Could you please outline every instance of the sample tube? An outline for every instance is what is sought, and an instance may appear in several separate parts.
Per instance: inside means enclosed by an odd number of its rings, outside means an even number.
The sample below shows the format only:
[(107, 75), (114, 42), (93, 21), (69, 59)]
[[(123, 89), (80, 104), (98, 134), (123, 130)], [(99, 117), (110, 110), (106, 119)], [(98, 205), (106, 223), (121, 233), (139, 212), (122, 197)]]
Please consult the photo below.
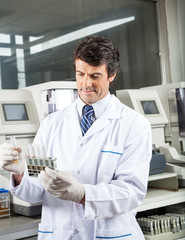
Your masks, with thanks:
[[(11, 143), (14, 147), (13, 150), (17, 151), (17, 145), (15, 136), (10, 136)], [(14, 160), (14, 161), (11, 162), (13, 163), (18, 163), (18, 160)]]
[(28, 157), (29, 156), (31, 158), (36, 158), (34, 149), (33, 144), (27, 144)]
[(46, 159), (47, 157), (47, 155), (45, 145), (40, 144), (40, 147), (41, 159)]
[(40, 145), (38, 144), (33, 144), (32, 146), (34, 150), (35, 154), (35, 157), (38, 159), (42, 158), (41, 157)]

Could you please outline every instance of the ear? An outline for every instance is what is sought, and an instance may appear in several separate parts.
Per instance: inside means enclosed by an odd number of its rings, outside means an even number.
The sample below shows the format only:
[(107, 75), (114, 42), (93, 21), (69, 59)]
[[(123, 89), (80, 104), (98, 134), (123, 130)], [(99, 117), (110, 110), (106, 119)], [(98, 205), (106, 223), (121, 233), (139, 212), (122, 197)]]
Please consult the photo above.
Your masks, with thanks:
[(116, 75), (116, 72), (113, 76), (109, 77), (109, 82), (111, 82), (115, 79)]

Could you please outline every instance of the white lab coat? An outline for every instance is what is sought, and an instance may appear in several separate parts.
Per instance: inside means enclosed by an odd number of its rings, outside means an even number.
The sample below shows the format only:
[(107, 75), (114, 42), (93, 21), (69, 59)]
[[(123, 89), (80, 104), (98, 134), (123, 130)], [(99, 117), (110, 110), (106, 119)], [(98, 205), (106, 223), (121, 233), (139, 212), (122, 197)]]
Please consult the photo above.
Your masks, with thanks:
[(68, 171), (81, 182), (85, 184), (85, 208), (80, 204), (74, 203), (70, 201), (64, 201), (56, 198), (44, 190), (38, 179), (28, 177), (27, 171), (25, 171), (24, 178), (19, 187), (12, 188), (12, 193), (16, 196), (26, 201), (33, 203), (41, 201), (43, 202), (41, 223), (39, 225), (38, 240), (75, 240), (115, 239), (124, 240), (145, 240), (136, 220), (134, 209), (140, 205), (146, 194), (149, 169), (149, 164), (151, 157), (151, 130), (149, 122), (140, 114), (124, 105), (113, 94), (109, 103), (102, 115), (96, 120), (86, 134), (82, 137), (79, 121), (79, 117), (76, 108), (76, 101), (70, 106), (63, 110), (49, 115), (42, 123), (35, 139), (35, 143), (45, 144), (49, 156), (57, 158), (57, 169), (64, 171)]

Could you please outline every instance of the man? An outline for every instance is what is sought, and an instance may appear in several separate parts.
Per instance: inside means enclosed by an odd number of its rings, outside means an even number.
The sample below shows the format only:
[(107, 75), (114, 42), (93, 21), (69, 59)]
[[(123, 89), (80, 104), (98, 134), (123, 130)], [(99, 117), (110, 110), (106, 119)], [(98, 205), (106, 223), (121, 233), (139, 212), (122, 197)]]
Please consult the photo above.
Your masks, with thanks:
[[(124, 105), (113, 95), (109, 94), (109, 86), (114, 80), (119, 69), (119, 54), (117, 48), (107, 39), (97, 36), (92, 36), (84, 39), (78, 44), (74, 52), (74, 59), (77, 85), (79, 97), (73, 104), (63, 110), (49, 115), (42, 123), (35, 138), (34, 143), (46, 145), (48, 156), (57, 157), (57, 172), (48, 168), (41, 172), (38, 179), (30, 178), (21, 156), (20, 149), (16, 152), (12, 150), (12, 145), (3, 144), (0, 148), (1, 164), (4, 169), (19, 173), (12, 176), (11, 191), (15, 196), (32, 203), (43, 201), (42, 218), (39, 227), (38, 239), (70, 240), (75, 239), (84, 240), (105, 239), (144, 240), (144, 237), (136, 221), (134, 209), (140, 205), (146, 194), (152, 143), (151, 142), (151, 131), (149, 122), (140, 114)], [(10, 162), (18, 158), (20, 162), (17, 164)]]

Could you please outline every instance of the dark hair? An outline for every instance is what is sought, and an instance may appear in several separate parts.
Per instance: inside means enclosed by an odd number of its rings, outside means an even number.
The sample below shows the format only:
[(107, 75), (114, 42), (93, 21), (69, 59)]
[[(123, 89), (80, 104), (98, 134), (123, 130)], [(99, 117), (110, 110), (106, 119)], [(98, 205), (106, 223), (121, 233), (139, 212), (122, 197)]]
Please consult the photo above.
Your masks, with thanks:
[(75, 65), (75, 59), (79, 59), (87, 63), (92, 66), (98, 66), (106, 63), (108, 75), (109, 78), (119, 71), (120, 64), (119, 63), (119, 52), (117, 48), (115, 47), (111, 41), (103, 37), (99, 36), (88, 36), (80, 41), (76, 47), (73, 54), (74, 67)]

